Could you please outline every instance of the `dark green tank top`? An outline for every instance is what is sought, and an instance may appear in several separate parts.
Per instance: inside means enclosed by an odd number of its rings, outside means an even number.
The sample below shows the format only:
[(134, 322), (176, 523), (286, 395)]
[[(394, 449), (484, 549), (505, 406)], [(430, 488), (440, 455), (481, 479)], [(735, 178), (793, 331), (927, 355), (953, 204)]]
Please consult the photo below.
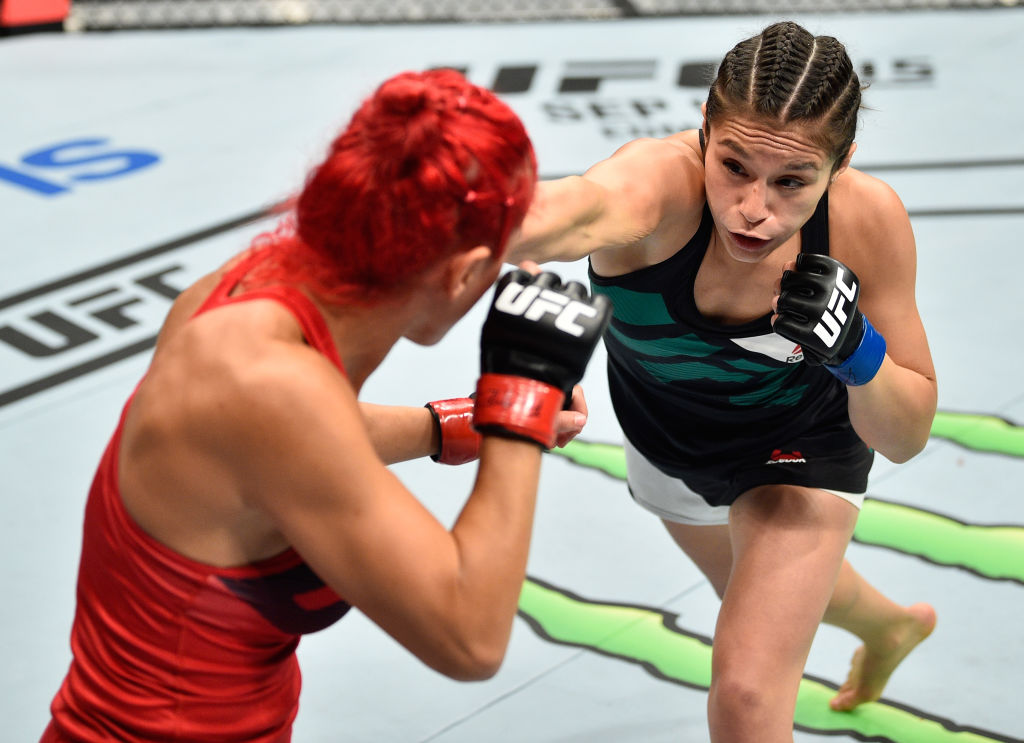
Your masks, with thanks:
[[(662, 470), (676, 477), (695, 467), (724, 462), (780, 446), (811, 431), (824, 434), (834, 446), (850, 446), (859, 441), (848, 420), (846, 387), (822, 368), (803, 363), (799, 346), (772, 332), (769, 313), (743, 325), (721, 325), (702, 316), (694, 302), (694, 282), (715, 226), (706, 205), (698, 230), (685, 246), (665, 261), (622, 276), (602, 277), (589, 268), (592, 291), (610, 297), (615, 310), (604, 340), (608, 355), (608, 378), (611, 400), (624, 433), (637, 449)], [(827, 192), (801, 231), (801, 251), (828, 255)]]

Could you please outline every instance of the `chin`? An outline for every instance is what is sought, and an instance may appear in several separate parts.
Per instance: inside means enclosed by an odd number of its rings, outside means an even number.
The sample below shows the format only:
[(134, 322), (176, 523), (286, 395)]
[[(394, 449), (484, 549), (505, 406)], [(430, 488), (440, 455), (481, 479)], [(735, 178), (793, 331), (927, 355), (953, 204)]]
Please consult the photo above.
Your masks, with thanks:
[(433, 329), (422, 329), (422, 328), (406, 334), (402, 337), (417, 345), (428, 347), (436, 345), (444, 338), (449, 328)]
[(755, 264), (761, 262), (769, 253), (760, 253), (753, 255), (746, 252), (734, 251), (729, 251), (729, 256), (738, 263)]
[(778, 244), (776, 240), (768, 240), (758, 247), (754, 247), (739, 244), (730, 237), (730, 236), (725, 237), (727, 253), (730, 257), (739, 262), (746, 263), (755, 263), (759, 262), (774, 251)]

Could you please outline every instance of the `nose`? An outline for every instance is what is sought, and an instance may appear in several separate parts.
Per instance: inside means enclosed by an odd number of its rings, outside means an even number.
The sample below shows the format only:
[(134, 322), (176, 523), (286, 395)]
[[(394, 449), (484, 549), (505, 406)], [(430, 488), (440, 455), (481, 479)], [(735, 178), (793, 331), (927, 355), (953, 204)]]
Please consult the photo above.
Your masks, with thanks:
[(756, 225), (764, 221), (768, 216), (765, 187), (761, 184), (756, 182), (751, 184), (745, 191), (739, 206), (739, 211), (742, 217), (751, 225)]

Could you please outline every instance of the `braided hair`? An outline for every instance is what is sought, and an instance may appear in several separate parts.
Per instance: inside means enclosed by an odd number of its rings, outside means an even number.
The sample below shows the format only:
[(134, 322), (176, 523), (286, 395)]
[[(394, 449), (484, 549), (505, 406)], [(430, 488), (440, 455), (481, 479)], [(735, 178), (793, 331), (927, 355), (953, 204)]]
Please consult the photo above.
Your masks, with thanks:
[(855, 137), (862, 88), (856, 72), (844, 46), (832, 36), (815, 36), (794, 22), (780, 22), (767, 27), (759, 34), (741, 42), (726, 54), (710, 89), (706, 109), (708, 126), (728, 115), (748, 115), (780, 124), (804, 121), (818, 126), (814, 141), (833, 158), (836, 168), (849, 151)]

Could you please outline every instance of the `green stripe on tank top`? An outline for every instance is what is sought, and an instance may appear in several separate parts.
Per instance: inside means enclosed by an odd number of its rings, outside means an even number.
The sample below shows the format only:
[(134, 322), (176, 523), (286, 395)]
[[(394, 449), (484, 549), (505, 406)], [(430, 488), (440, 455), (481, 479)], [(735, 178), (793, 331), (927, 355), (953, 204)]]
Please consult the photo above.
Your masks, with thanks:
[[(768, 366), (749, 359), (740, 358), (726, 362), (730, 365), (742, 370), (765, 374), (774, 373), (780, 371), (777, 367)], [(784, 374), (788, 374), (789, 369), (783, 369)]]
[[(667, 383), (677, 381), (708, 380), (725, 383), (747, 382), (753, 375), (737, 371), (730, 371), (701, 361), (668, 363), (640, 359), (637, 363), (660, 382)], [(788, 389), (784, 387), (790, 372), (788, 368), (761, 375), (763, 383), (756, 389), (744, 394), (729, 396), (729, 402), (734, 405), (743, 406), (768, 405), (790, 407), (799, 403), (807, 389), (807, 384)]]
[(617, 340), (631, 350), (650, 356), (679, 356), (704, 357), (716, 353), (722, 347), (706, 343), (694, 334), (672, 337), (666, 337), (648, 340), (629, 337), (613, 326), (609, 326), (609, 333)]
[(740, 406), (768, 405), (779, 406), (793, 406), (799, 403), (809, 386), (805, 384), (785, 389), (785, 385), (792, 370), (788, 368), (777, 370), (763, 376), (763, 384), (757, 389), (745, 394), (730, 396), (729, 403)]
[(673, 324), (674, 320), (669, 313), (661, 293), (638, 292), (617, 287), (595, 285), (592, 281), (592, 291), (596, 294), (604, 294), (612, 301), (614, 310), (614, 317), (625, 323), (642, 326)]
[(750, 374), (728, 371), (714, 365), (698, 361), (671, 363), (638, 360), (639, 364), (653, 376), (661, 382), (668, 382), (686, 380), (708, 379), (719, 382), (742, 382), (747, 381), (751, 378)]

